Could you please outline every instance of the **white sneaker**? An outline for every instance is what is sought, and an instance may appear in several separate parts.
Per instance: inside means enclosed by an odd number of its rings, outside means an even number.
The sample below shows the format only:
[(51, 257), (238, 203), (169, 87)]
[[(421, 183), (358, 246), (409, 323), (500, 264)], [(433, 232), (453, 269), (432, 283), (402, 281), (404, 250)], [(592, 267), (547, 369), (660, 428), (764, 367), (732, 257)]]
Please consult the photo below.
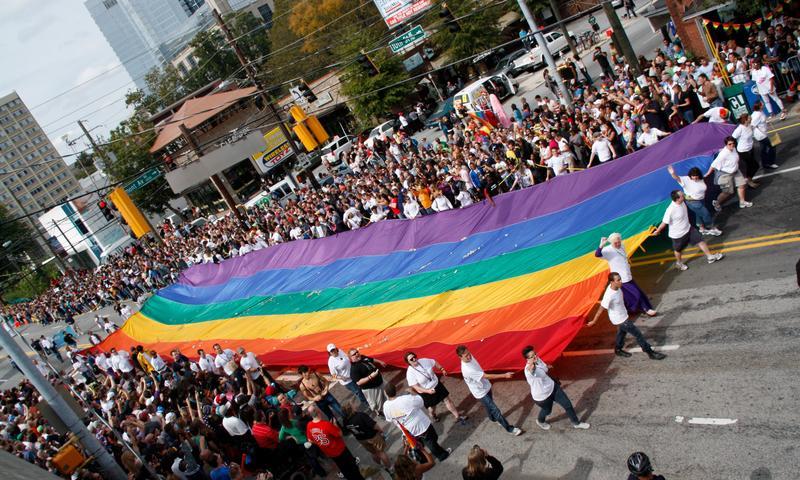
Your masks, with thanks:
[(739, 207), (743, 209), (744, 208), (748, 208), (753, 206), (753, 204), (754, 203), (745, 201), (746, 202), (740, 202)]
[(585, 422), (582, 422), (580, 423), (572, 426), (576, 429), (588, 429), (590, 428), (590, 424)]
[(699, 228), (699, 233), (702, 235), (710, 235), (711, 233), (711, 231), (704, 228)]
[(720, 253), (716, 253), (708, 257), (707, 258), (708, 263), (711, 264), (724, 258), (724, 254)]
[(522, 434), (522, 430), (520, 428), (516, 427), (514, 427), (512, 431), (511, 431), (508, 433), (514, 436), (518, 436)]
[(713, 229), (708, 230), (709, 234), (713, 236), (719, 236), (722, 234), (721, 230), (720, 230), (716, 228), (711, 228)]
[(712, 203), (712, 205), (716, 212), (720, 212), (722, 211), (722, 207), (718, 201), (717, 200), (713, 200)]
[(685, 264), (684, 263), (676, 262), (676, 268), (681, 271), (684, 271), (688, 270), (689, 267)]
[(766, 168), (771, 169), (777, 169), (780, 167), (776, 164), (769, 164), (771, 165), (766, 165)]
[(537, 418), (536, 423), (541, 429), (545, 430), (549, 430), (551, 427), (551, 425), (545, 421), (546, 422), (540, 422)]

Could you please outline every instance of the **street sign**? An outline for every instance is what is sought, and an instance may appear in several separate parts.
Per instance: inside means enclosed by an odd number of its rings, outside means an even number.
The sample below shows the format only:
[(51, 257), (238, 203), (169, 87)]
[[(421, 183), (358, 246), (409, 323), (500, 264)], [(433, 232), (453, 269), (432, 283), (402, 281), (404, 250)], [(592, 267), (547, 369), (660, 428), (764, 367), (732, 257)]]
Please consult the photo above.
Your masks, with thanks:
[(596, 18), (594, 16), (590, 16), (588, 19), (588, 23), (591, 25), (595, 25), (597, 22)]
[(161, 176), (161, 171), (157, 168), (153, 167), (142, 174), (124, 188), (127, 193), (131, 193), (141, 188), (155, 180)]
[(389, 45), (393, 53), (397, 53), (399, 52), (409, 45), (425, 37), (425, 32), (421, 26), (417, 25), (407, 32), (389, 41)]

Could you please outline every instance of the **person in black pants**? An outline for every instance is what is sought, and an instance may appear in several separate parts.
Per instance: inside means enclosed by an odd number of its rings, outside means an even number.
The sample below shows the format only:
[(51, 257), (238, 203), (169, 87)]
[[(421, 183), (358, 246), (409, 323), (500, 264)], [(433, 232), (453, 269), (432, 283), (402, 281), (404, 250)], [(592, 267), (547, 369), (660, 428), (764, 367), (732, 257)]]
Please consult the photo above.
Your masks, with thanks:
[(468, 455), (467, 466), (462, 469), (462, 478), (465, 480), (497, 480), (502, 474), (504, 469), (502, 464), (499, 460), (492, 456), (484, 449), (477, 445), (474, 445)]
[(593, 56), (593, 60), (599, 64), (605, 76), (609, 77), (614, 80), (616, 80), (616, 76), (607, 57), (607, 54), (603, 52), (599, 46), (595, 48)]

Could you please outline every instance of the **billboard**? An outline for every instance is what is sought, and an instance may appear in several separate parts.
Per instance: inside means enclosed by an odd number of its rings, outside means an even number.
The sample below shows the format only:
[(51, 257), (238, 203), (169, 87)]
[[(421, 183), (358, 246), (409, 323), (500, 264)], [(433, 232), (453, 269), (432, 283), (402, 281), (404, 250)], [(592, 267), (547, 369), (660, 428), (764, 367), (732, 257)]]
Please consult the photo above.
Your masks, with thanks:
[(374, 0), (375, 5), (389, 28), (391, 28), (401, 24), (420, 13), (430, 8), (433, 4), (433, 0)]
[(251, 156), (258, 169), (263, 173), (266, 173), (286, 159), (292, 154), (289, 144), (278, 126), (263, 136), (266, 147), (262, 151), (252, 154)]

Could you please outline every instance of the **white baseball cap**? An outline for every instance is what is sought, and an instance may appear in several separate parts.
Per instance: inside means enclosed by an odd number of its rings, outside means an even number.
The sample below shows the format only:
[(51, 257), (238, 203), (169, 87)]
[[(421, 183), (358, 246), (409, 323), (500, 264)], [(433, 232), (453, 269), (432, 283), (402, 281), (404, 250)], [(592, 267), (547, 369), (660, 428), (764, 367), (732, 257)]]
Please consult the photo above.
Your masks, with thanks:
[(337, 348), (334, 343), (329, 343), (326, 348), (326, 351), (330, 352), (333, 350), (337, 349)]

